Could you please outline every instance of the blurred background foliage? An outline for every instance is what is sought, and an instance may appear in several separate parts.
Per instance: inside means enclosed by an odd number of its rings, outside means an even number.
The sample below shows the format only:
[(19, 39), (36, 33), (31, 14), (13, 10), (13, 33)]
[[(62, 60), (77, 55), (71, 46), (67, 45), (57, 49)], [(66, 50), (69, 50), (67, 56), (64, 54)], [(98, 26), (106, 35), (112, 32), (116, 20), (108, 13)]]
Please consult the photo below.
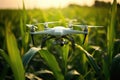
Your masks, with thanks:
[[(58, 25), (62, 25), (67, 27), (66, 24), (66, 18), (71, 19), (77, 19), (79, 24), (85, 24), (92, 25), (105, 26), (102, 28), (91, 28), (89, 29), (89, 33), (85, 42), (85, 45), (82, 45), (83, 37), (83, 35), (77, 35), (73, 36), (75, 40), (75, 42), (83, 47), (93, 56), (96, 62), (99, 66), (101, 70), (100, 71), (98, 75), (94, 70), (93, 70), (88, 62), (87, 58), (85, 56), (82, 51), (76, 48), (75, 52), (72, 52), (75, 54), (69, 55), (67, 62), (68, 66), (67, 67), (74, 72), (68, 72), (76, 74), (70, 78), (69, 76), (71, 75), (66, 75), (66, 80), (109, 80), (110, 76), (109, 70), (111, 63), (111, 62), (108, 58), (110, 57), (108, 52), (108, 43), (110, 38), (107, 38), (108, 32), (108, 27), (112, 25), (113, 23), (114, 29), (114, 30), (108, 33), (110, 34), (113, 33), (117, 34), (115, 36), (113, 46), (114, 44), (114, 50), (110, 50), (113, 52), (111, 58), (113, 58), (116, 54), (120, 53), (120, 15), (119, 17), (120, 11), (120, 6), (118, 3), (117, 5), (115, 4), (111, 5), (110, 3), (106, 3), (97, 1), (96, 0), (94, 5), (90, 7), (86, 6), (82, 6), (74, 4), (70, 4), (70, 5), (64, 8), (58, 8), (40, 9), (36, 9), (36, 8), (31, 10), (27, 9), (26, 11), (25, 6), (23, 2), (23, 9), (15, 10), (14, 9), (10, 10), (8, 9), (4, 10), (0, 10), (0, 52), (3, 53), (2, 50), (4, 50), (5, 54), (9, 54), (8, 46), (10, 47), (10, 46), (16, 49), (12, 44), (12, 39), (10, 42), (9, 39), (14, 37), (5, 37), (10, 33), (6, 33), (6, 31), (9, 31), (14, 34), (11, 35), (16, 37), (14, 41), (17, 43), (17, 50), (18, 48), (20, 55), (19, 53), (18, 58), (23, 56), (31, 47), (31, 38), (28, 32), (30, 31), (26, 28), (25, 24), (26, 24), (49, 21), (56, 21), (61, 20), (64, 22), (60, 24), (51, 24), (50, 27), (52, 27)], [(26, 71), (34, 74), (31, 74), (38, 80), (41, 78), (44, 80), (55, 80), (55, 78), (51, 72), (49, 71), (43, 71), (46, 73), (44, 74), (38, 71), (46, 70), (50, 70), (43, 59), (44, 54), (43, 56), (36, 55), (31, 61), (29, 65), (29, 67)], [(11, 70), (10, 66), (5, 60), (2, 54), (0, 54), (0, 71), (2, 74), (0, 73), (0, 79), (7, 80), (13, 80), (13, 77), (14, 71)], [(64, 69), (65, 65), (63, 66), (61, 63), (61, 53), (57, 48), (61, 49), (58, 47), (51, 47), (50, 41), (47, 41), (47, 45), (49, 50), (55, 57), (58, 62), (63, 74), (65, 75)], [(36, 47), (40, 45), (42, 35), (36, 35), (34, 36), (35, 40), (35, 45)], [(117, 9), (117, 13), (112, 12), (112, 6), (114, 6), (116, 5)], [(45, 28), (41, 25), (38, 26), (39, 30), (43, 30)], [(111, 20), (111, 17), (115, 15), (116, 17)], [(58, 55), (53, 51), (57, 50)], [(80, 28), (74, 27), (74, 29), (78, 29)], [(21, 61), (18, 62), (21, 64)], [(108, 70), (105, 69), (108, 68)], [(12, 45), (8, 45), (9, 44), (10, 44)], [(12, 60), (12, 55), (11, 58)], [(34, 76), (39, 76), (37, 77)]]

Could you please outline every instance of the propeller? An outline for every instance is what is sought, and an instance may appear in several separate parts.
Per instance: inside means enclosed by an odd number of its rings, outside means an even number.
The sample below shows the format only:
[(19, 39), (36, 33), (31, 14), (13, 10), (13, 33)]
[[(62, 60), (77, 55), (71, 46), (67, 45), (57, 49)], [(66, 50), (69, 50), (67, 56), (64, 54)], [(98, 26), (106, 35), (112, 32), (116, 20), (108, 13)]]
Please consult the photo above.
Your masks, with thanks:
[[(42, 23), (30, 24), (26, 24), (26, 25), (30, 30), (31, 32), (35, 32), (36, 30), (37, 29), (38, 29), (37, 25), (42, 24), (43, 24), (45, 28), (48, 28), (48, 24), (51, 24), (61, 22), (59, 21), (54, 21), (52, 22), (46, 22)], [(34, 35), (32, 33), (31, 35), (33, 46), (35, 44), (34, 41)]]
[(97, 26), (85, 25), (76, 25), (78, 24), (72, 26), (76, 26), (82, 28), (88, 27), (86, 28), (92, 28), (97, 27), (95, 28), (100, 27), (104, 27), (102, 26)]
[[(84, 32), (88, 32), (88, 28), (92, 28), (97, 27), (95, 28), (100, 27), (104, 27), (102, 26), (97, 26), (85, 25), (74, 25), (72, 26), (76, 26), (82, 28), (83, 28)], [(87, 35), (87, 34), (84, 35), (83, 43), (84, 45)]]
[(65, 18), (66, 21), (71, 22), (77, 22), (77, 19), (73, 19)]
[(51, 21), (53, 22), (48, 22), (40, 23), (30, 24), (26, 24), (26, 25), (30, 30), (32, 32), (37, 31), (35, 30), (39, 28), (36, 26), (40, 24), (44, 25), (45, 28), (48, 28), (48, 24), (58, 23), (62, 21)]
[(77, 22), (77, 19), (70, 19), (66, 18), (66, 22), (67, 21), (69, 22), (67, 24), (69, 28), (72, 28), (73, 26), (73, 22)]
[(73, 27), (72, 21), (71, 20), (68, 24), (68, 27), (71, 28)]
[[(30, 30), (31, 32), (35, 32), (36, 30), (37, 28), (38, 30), (38, 27), (32, 24), (26, 24), (27, 27), (31, 29)], [(32, 33), (31, 35), (33, 46), (35, 44), (34, 41), (34, 37)]]
[(39, 28), (35, 25), (31, 24), (26, 24), (26, 25), (30, 30), (32, 32), (37, 31), (35, 30)]
[(36, 23), (36, 25), (43, 24), (45, 28), (48, 28), (48, 24), (52, 24), (62, 22), (60, 21), (51, 21), (53, 22), (48, 22), (40, 23)]
[(38, 24), (45, 24), (45, 23), (49, 24), (58, 23), (62, 21), (51, 21), (53, 22), (49, 22), (37, 23)]

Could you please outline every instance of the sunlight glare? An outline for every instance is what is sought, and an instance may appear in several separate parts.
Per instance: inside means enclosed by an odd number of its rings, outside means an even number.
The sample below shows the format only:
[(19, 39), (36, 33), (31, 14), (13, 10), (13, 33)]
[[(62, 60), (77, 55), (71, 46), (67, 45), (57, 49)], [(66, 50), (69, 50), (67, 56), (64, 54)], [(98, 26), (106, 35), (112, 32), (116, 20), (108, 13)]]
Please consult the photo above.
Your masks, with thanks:
[[(62, 8), (67, 6), (72, 3), (72, 4), (76, 4), (84, 6), (84, 5), (87, 6), (92, 6), (94, 4), (95, 0), (24, 0), (25, 5), (25, 6), (27, 9), (40, 8), (51, 8), (49, 7), (60, 8), (58, 7)], [(7, 8), (18, 8), (16, 9), (22, 8), (23, 1), (22, 3), (23, 0), (0, 0), (1, 4), (0, 2), (0, 9), (4, 8), (2, 9)], [(108, 1), (112, 3), (114, 1), (112, 0), (100, 0), (98, 1), (103, 1), (108, 2)], [(120, 2), (120, 0), (116, 0), (118, 1), (119, 4)]]
[(83, 5), (81, 6), (85, 5), (90, 6), (94, 4), (94, 0), (27, 0), (29, 1), (25, 0), (28, 2), (24, 2), (29, 4), (25, 4), (30, 8), (34, 8), (32, 7), (40, 8), (44, 8), (55, 7), (56, 8), (61, 7), (65, 7), (69, 5), (71, 3), (78, 4), (79, 5)]

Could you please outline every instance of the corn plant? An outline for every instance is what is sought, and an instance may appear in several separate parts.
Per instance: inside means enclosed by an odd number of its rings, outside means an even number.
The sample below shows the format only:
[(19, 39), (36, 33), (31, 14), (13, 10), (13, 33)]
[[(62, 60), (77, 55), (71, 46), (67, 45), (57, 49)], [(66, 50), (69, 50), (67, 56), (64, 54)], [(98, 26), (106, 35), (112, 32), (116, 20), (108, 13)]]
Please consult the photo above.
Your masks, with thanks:
[[(98, 80), (96, 79), (104, 80), (102, 79), (109, 80), (111, 76), (111, 75), (118, 74), (120, 73), (115, 73), (115, 70), (119, 70), (118, 66), (116, 62), (119, 62), (119, 55), (115, 56), (115, 55), (119, 53), (119, 45), (118, 43), (116, 47), (114, 44), (116, 44), (115, 41), (116, 37), (119, 38), (119, 36), (115, 31), (115, 27), (117, 30), (119, 34), (119, 29), (117, 26), (119, 26), (119, 15), (117, 14), (120, 10), (117, 11), (117, 4), (116, 0), (113, 1), (112, 7), (107, 7), (109, 8), (103, 7), (83, 7), (75, 6), (75, 5), (60, 9), (44, 9), (46, 10), (39, 9), (29, 10), (25, 9), (24, 1), (23, 4), (23, 9), (21, 10), (0, 10), (0, 42), (1, 40), (0, 47), (0, 62), (1, 68), (0, 70), (2, 74), (0, 74), (0, 80), (9, 79), (21, 80), (25, 80), (25, 77), (29, 79), (34, 79), (43, 80), (41, 79), (50, 80)], [(36, 44), (35, 43), (34, 47), (29, 46), (31, 36), (30, 38), (28, 31), (27, 33), (26, 29), (27, 29), (25, 25), (27, 23), (35, 23), (39, 21), (40, 22), (61, 20), (62, 18), (63, 23), (59, 25), (63, 25), (66, 26), (66, 22), (65, 19), (68, 18), (74, 18), (78, 20), (79, 24), (86, 24), (84, 23), (95, 25), (101, 25), (105, 26), (104, 28), (100, 30), (94, 29), (88, 29), (90, 30), (86, 41), (84, 45), (82, 43), (83, 39), (83, 35), (75, 35), (73, 36), (75, 40), (76, 44), (75, 45), (75, 51), (72, 50), (71, 45), (70, 43), (62, 47), (58, 45), (53, 45), (52, 43), (54, 40), (47, 41), (47, 43), (46, 47), (41, 49), (42, 48), (36, 46), (40, 45), (40, 43), (42, 36), (43, 35), (34, 36)], [(38, 25), (40, 30), (43, 30), (43, 27), (40, 25)], [(52, 27), (57, 24), (53, 24), (49, 26)], [(116, 23), (116, 18), (118, 21), (118, 25)], [(111, 72), (113, 73), (110, 73), (110, 68), (112, 67)], [(36, 22), (33, 21), (35, 18)], [(74, 27), (76, 29), (80, 29), (75, 27)], [(2, 67), (3, 65), (4, 67), (3, 69)], [(111, 9), (112, 11), (109, 10)]]
[[(68, 66), (72, 66), (72, 62), (71, 65), (69, 61), (70, 56), (68, 55), (71, 55), (69, 51), (70, 51), (69, 47), (70, 47), (69, 45), (65, 45), (62, 47), (55, 47), (55, 51), (52, 52), (55, 52), (60, 55), (61, 59), (57, 59), (60, 57), (57, 57), (50, 51), (45, 48), (44, 50), (44, 48), (42, 49), (38, 47), (39, 48), (35, 47), (32, 47), (31, 50), (30, 48), (28, 52), (24, 54), (22, 60), (23, 58), (23, 63), (26, 70), (27, 70), (28, 67), (31, 60), (32, 59), (33, 59), (37, 52), (38, 53), (39, 53), (41, 57), (47, 64), (46, 64), (50, 69), (51, 72), (52, 70), (53, 75), (56, 79), (57, 80), (68, 80), (75, 79), (79, 79), (80, 75), (80, 73), (77, 74), (75, 73), (74, 72), (75, 69), (69, 69)], [(76, 44), (76, 47), (84, 52), (86, 56), (87, 57), (90, 64), (96, 72), (97, 73), (99, 73), (99, 68), (96, 64), (92, 56), (84, 49), (80, 46)], [(73, 77), (76, 75), (78, 75), (78, 77), (76, 78)], [(84, 79), (84, 77), (81, 77), (81, 79)], [(26, 73), (30, 73), (28, 72), (26, 71)], [(70, 76), (72, 77), (69, 77)]]
[(114, 0), (112, 6), (111, 17), (110, 24), (107, 29), (107, 56), (105, 56), (103, 63), (103, 71), (105, 75), (105, 79), (108, 80), (109, 80), (110, 76), (110, 67), (112, 60), (113, 56), (114, 52), (113, 54), (114, 50), (114, 42), (116, 37), (115, 32), (116, 21), (117, 9), (117, 2), (118, 1)]
[(17, 45), (16, 39), (14, 35), (11, 31), (11, 23), (8, 21), (6, 21), (6, 27), (7, 25), (6, 29), (5, 33), (6, 31), (6, 37), (5, 37), (7, 49), (7, 52), (1, 49), (0, 50), (1, 54), (9, 65), (12, 70), (12, 71), (14, 75), (14, 79), (17, 80), (25, 80), (25, 78), (24, 73), (25, 73), (23, 65), (21, 59), (20, 52)]

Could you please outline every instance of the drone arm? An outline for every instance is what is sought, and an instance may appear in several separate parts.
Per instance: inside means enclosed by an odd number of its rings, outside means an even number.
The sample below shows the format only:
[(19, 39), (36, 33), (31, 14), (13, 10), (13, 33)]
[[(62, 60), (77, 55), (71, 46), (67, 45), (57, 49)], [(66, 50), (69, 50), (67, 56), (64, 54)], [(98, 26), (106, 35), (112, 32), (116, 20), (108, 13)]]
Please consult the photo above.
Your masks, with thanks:
[(32, 44), (34, 45), (35, 44), (34, 39), (33, 33), (32, 35), (31, 33)]
[[(87, 35), (87, 34), (84, 34), (84, 38), (83, 43), (84, 45)], [(89, 28), (85, 27), (84, 32), (87, 32), (88, 33), (88, 29)]]
[(43, 48), (45, 45), (47, 40), (54, 38), (54, 36), (49, 36), (51, 37), (46, 36), (42, 38), (41, 44), (41, 48)]
[(48, 34), (44, 31), (37, 31), (35, 32), (30, 32), (30, 34)]
[(47, 36), (46, 36), (42, 38), (41, 44), (41, 48), (43, 48), (45, 45), (47, 38)]
[(83, 43), (81, 44), (84, 44), (87, 36), (87, 34), (84, 35)]
[(88, 32), (76, 30), (64, 30), (64, 33), (65, 35), (70, 34), (87, 34)]
[(88, 32), (84, 31), (82, 31), (74, 30), (73, 33), (78, 34), (88, 34)]
[[(29, 34), (31, 35), (32, 43), (34, 46), (35, 44), (34, 39), (34, 35), (33, 34)], [(35, 29), (33, 25), (31, 28), (31, 31), (32, 33), (35, 32), (36, 27)]]

